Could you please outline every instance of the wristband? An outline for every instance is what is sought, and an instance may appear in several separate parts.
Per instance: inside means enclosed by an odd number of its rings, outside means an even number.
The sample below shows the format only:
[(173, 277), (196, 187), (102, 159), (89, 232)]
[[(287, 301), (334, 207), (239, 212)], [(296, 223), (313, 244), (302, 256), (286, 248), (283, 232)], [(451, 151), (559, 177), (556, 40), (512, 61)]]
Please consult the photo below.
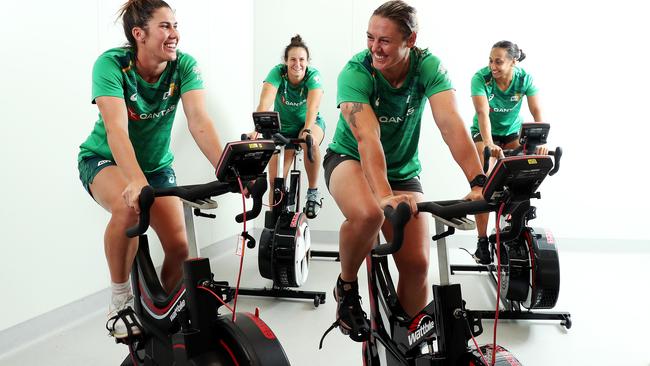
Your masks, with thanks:
[(475, 177), (469, 182), (471, 188), (478, 186), (480, 187), (484, 187), (487, 181), (487, 176), (484, 174), (480, 174)]

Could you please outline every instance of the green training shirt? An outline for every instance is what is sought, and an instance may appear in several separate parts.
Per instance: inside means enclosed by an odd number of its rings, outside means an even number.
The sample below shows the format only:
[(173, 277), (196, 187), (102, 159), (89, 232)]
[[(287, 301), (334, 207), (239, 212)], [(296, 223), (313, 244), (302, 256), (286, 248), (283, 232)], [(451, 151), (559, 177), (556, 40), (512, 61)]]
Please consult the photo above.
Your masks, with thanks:
[[(297, 85), (293, 85), (288, 81), (287, 70), (287, 66), (283, 64), (278, 64), (269, 73), (264, 81), (269, 83), (277, 88), (277, 92), (274, 103), (274, 110), (280, 114), (281, 124), (281, 134), (295, 135), (304, 127), (307, 110), (307, 98), (309, 90), (318, 89), (322, 89), (320, 74), (317, 69), (310, 67), (307, 68), (304, 79)], [(323, 130), (325, 126), (319, 112), (315, 121), (322, 125)]]
[[(346, 102), (356, 102), (370, 105), (380, 124), (380, 140), (384, 151), (387, 167), (387, 174), (389, 181), (407, 180), (417, 176), (421, 171), (421, 164), (418, 157), (418, 148), (421, 120), (428, 99), (431, 95), (454, 88), (440, 60), (427, 50), (418, 50), (412, 49), (410, 53), (410, 64), (408, 73), (402, 87), (393, 88), (384, 77), (372, 67), (370, 51), (365, 50), (355, 55), (344, 67), (338, 78), (337, 105)], [(329, 147), (335, 153), (348, 155), (360, 159), (358, 144), (341, 112), (333, 139)]]
[[(520, 111), (524, 94), (527, 96), (533, 96), (539, 91), (533, 84), (532, 77), (519, 67), (514, 68), (512, 81), (506, 91), (502, 91), (496, 84), (493, 78), (489, 67), (485, 67), (477, 72), (473, 77), (471, 83), (471, 96), (486, 96), (489, 104), (489, 115), (491, 126), (491, 134), (497, 136), (505, 136), (519, 132), (523, 119), (520, 115)], [(471, 128), (472, 136), (480, 132), (478, 122), (478, 115), (475, 114)]]
[[(128, 126), (129, 138), (133, 146), (138, 163), (144, 173), (154, 172), (171, 165), (174, 156), (170, 150), (171, 130), (178, 103), (182, 94), (193, 89), (203, 89), (203, 82), (200, 71), (194, 58), (177, 50), (177, 60), (168, 62), (166, 68), (155, 83), (148, 83), (136, 72), (134, 50), (129, 47), (112, 48), (100, 55), (93, 67), (92, 86), (92, 104), (99, 96), (110, 96), (124, 98), (128, 113)], [(108, 143), (104, 121), (100, 113), (98, 118), (90, 135), (80, 146), (79, 160), (91, 155), (95, 155), (114, 160)]]

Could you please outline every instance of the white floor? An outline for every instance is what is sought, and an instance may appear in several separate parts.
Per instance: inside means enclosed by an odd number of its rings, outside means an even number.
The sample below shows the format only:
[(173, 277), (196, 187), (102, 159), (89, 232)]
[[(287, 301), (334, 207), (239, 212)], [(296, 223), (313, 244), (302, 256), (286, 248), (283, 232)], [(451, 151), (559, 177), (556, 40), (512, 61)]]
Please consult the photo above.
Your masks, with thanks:
[[(646, 351), (650, 321), (650, 298), (648, 294), (650, 275), (650, 243), (637, 242), (629, 246), (583, 240), (566, 240), (559, 243), (561, 267), (561, 291), (556, 310), (570, 311), (574, 327), (567, 331), (556, 322), (542, 321), (500, 321), (498, 327), (498, 343), (508, 349), (526, 366), (554, 365), (605, 365), (650, 366), (650, 352)], [(331, 298), (331, 290), (339, 270), (337, 262), (326, 260), (313, 260), (309, 280), (304, 289), (326, 291), (328, 302), (315, 309), (311, 301), (241, 297), (238, 306), (239, 310), (252, 310), (256, 306), (260, 308), (262, 317), (276, 333), (293, 365), (361, 365), (360, 346), (335, 330), (326, 338), (323, 350), (318, 350), (319, 338), (334, 319), (335, 305)], [(115, 344), (104, 330), (104, 309), (98, 309), (94, 313), (47, 337), (0, 357), (0, 365), (13, 366), (33, 365), (66, 366), (82, 365), (105, 366), (119, 365), (127, 352), (124, 346)], [(453, 275), (452, 280), (462, 283), (464, 297), (470, 309), (492, 309), (494, 302), (494, 293), (486, 278), (480, 275)], [(228, 253), (212, 260), (212, 266), (216, 278), (234, 281), (235, 256)], [(257, 286), (270, 284), (257, 274), (256, 250), (249, 253), (241, 286)], [(470, 263), (467, 253), (452, 247), (468, 239), (459, 236), (450, 240), (451, 263)], [(493, 321), (483, 321), (484, 333), (478, 340), (480, 344), (491, 342)], [(437, 281), (436, 267), (432, 267), (430, 279)], [(365, 275), (361, 274), (360, 281), (365, 281)]]

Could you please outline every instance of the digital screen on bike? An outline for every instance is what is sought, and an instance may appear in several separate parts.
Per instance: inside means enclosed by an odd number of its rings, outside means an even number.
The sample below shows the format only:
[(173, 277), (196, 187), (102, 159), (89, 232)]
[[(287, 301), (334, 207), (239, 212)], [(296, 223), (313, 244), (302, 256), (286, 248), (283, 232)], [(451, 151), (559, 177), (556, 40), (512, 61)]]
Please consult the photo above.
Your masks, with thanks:
[(486, 185), (483, 190), (483, 197), (489, 202), (498, 202), (502, 200), (506, 191), (511, 199), (530, 199), (553, 167), (553, 162), (551, 157), (546, 155), (527, 155), (525, 156), (517, 156), (507, 157), (499, 160), (489, 177)]
[(253, 180), (263, 175), (264, 171), (276, 148), (275, 143), (270, 140), (247, 140), (228, 143), (225, 147), (216, 170), (216, 176), (219, 181), (230, 183), (236, 182), (238, 176), (244, 182)]
[(281, 125), (279, 113), (274, 111), (268, 112), (253, 112), (252, 116), (255, 126), (255, 131), (262, 135), (265, 138), (270, 138), (274, 134), (280, 132)]
[(546, 144), (548, 135), (550, 130), (550, 124), (546, 123), (523, 123), (521, 128), (520, 135), (520, 144), (527, 144), (536, 146)]

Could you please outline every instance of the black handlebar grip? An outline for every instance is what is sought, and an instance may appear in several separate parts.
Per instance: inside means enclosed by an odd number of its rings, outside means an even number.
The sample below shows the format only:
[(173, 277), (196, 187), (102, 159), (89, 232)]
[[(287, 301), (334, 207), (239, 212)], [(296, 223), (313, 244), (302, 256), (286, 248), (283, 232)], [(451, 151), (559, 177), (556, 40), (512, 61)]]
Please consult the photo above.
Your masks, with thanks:
[(273, 139), (276, 145), (280, 144), (284, 145), (288, 145), (291, 143), (290, 139), (286, 138), (286, 137), (279, 133), (276, 133), (273, 135)]
[(306, 148), (307, 152), (307, 156), (310, 162), (314, 162), (312, 150), (313, 140), (311, 134), (307, 134), (305, 138)]
[(404, 228), (411, 217), (411, 213), (410, 206), (405, 202), (401, 202), (395, 210), (390, 206), (386, 206), (384, 209), (385, 218), (391, 223), (393, 234), (392, 242), (377, 246), (373, 251), (374, 254), (383, 256), (395, 253), (401, 248), (404, 237)]
[(243, 133), (242, 133), (240, 137), (241, 140), (243, 141), (250, 140), (250, 139), (248, 135), (249, 134)]
[(502, 151), (503, 157), (514, 156), (521, 155), (519, 154), (523, 152), (523, 147), (520, 146), (519, 148), (511, 149), (502, 149)]
[[(250, 190), (250, 193), (253, 199), (253, 209), (246, 211), (246, 221), (252, 220), (258, 216), (261, 211), (262, 207), (262, 200), (263, 196), (267, 189), (267, 182), (265, 177), (261, 177), (256, 180), (254, 184)], [(244, 220), (244, 214), (238, 214), (235, 218), (236, 223), (242, 223)]]
[(155, 199), (153, 188), (150, 186), (144, 186), (141, 191), (139, 198), (139, 202), (140, 212), (139, 219), (138, 223), (134, 226), (127, 229), (126, 233), (127, 237), (132, 238), (144, 234), (147, 230), (149, 226), (150, 218), (150, 209)]
[(560, 168), (560, 162), (562, 155), (562, 151), (561, 147), (556, 147), (555, 151), (549, 151), (549, 155), (553, 155), (555, 160), (553, 169), (549, 172), (549, 175), (552, 176), (558, 172)]
[(491, 152), (488, 146), (485, 146), (484, 150), (483, 151), (483, 170), (486, 175), (489, 169), (489, 165), (491, 154)]

